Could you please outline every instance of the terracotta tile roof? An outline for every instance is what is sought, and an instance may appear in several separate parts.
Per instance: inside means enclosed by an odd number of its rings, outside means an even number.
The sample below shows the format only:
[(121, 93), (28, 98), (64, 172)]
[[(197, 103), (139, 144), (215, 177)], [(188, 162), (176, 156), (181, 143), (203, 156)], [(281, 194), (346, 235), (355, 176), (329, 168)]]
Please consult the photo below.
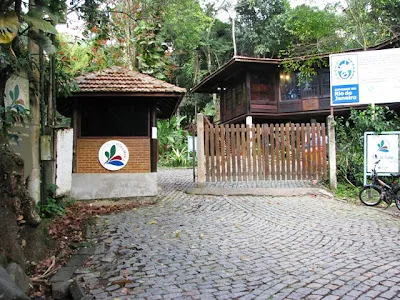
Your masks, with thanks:
[(186, 89), (178, 87), (163, 81), (144, 74), (121, 67), (114, 66), (97, 72), (90, 73), (77, 77), (76, 80), (80, 89), (78, 92), (110, 92), (133, 93), (178, 93), (182, 94), (186, 93)]

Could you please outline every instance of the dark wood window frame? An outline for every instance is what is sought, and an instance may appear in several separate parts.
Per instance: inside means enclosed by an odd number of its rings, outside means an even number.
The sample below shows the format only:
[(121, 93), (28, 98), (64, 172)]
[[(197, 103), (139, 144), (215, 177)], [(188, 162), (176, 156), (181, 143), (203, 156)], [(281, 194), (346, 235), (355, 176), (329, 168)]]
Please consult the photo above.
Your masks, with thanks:
[[(295, 72), (287, 75), (282, 75), (280, 79), (281, 99), (283, 101), (289, 101), (305, 99), (309, 98), (322, 97), (329, 97), (330, 93), (329, 69), (319, 69), (316, 75), (312, 76), (312, 80), (303, 82), (299, 85), (299, 72)], [(290, 79), (285, 77), (290, 76)], [(309, 91), (306, 91), (306, 86)]]

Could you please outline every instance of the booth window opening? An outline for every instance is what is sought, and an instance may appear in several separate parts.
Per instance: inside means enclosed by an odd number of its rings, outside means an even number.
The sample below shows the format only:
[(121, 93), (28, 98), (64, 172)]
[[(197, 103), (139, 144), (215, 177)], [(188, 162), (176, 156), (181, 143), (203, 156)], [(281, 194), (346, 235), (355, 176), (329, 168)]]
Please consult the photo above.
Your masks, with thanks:
[(104, 101), (88, 101), (82, 104), (81, 127), (81, 137), (149, 137), (149, 106), (142, 102), (124, 101), (114, 101), (111, 103), (107, 103)]

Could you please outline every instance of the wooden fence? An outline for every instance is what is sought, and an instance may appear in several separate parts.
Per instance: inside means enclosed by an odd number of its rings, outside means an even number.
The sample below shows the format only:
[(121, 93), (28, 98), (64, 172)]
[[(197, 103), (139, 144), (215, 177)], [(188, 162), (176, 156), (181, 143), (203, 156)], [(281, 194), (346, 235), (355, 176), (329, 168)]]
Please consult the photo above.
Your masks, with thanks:
[(327, 141), (325, 124), (269, 124), (248, 126), (243, 125), (213, 125), (205, 124), (204, 128), (205, 138), (204, 148), (206, 181), (245, 181), (268, 180), (295, 180), (314, 179), (319, 180), (327, 178), (327, 156), (326, 147)]

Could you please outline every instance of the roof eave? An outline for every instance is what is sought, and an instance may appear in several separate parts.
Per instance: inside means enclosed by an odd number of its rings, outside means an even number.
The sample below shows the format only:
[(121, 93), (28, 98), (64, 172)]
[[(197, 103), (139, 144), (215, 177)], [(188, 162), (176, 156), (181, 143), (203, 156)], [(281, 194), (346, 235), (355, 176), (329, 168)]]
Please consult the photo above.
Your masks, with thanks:
[(182, 96), (186, 93), (185, 91), (179, 92), (167, 92), (153, 91), (149, 92), (119, 91), (76, 91), (70, 96), (71, 98), (86, 97), (94, 97), (92, 96), (100, 97), (104, 96), (105, 97), (110, 96), (133, 97), (184, 97)]
[(241, 56), (235, 56), (232, 58), (220, 68), (211, 74), (206, 77), (199, 83), (190, 90), (194, 93), (199, 92), (205, 92), (207, 93), (209, 91), (199, 91), (204, 85), (211, 81), (219, 75), (225, 72), (233, 65), (237, 63), (253, 63), (270, 64), (279, 65), (283, 62), (281, 61), (283, 60), (279, 59), (257, 58)]

